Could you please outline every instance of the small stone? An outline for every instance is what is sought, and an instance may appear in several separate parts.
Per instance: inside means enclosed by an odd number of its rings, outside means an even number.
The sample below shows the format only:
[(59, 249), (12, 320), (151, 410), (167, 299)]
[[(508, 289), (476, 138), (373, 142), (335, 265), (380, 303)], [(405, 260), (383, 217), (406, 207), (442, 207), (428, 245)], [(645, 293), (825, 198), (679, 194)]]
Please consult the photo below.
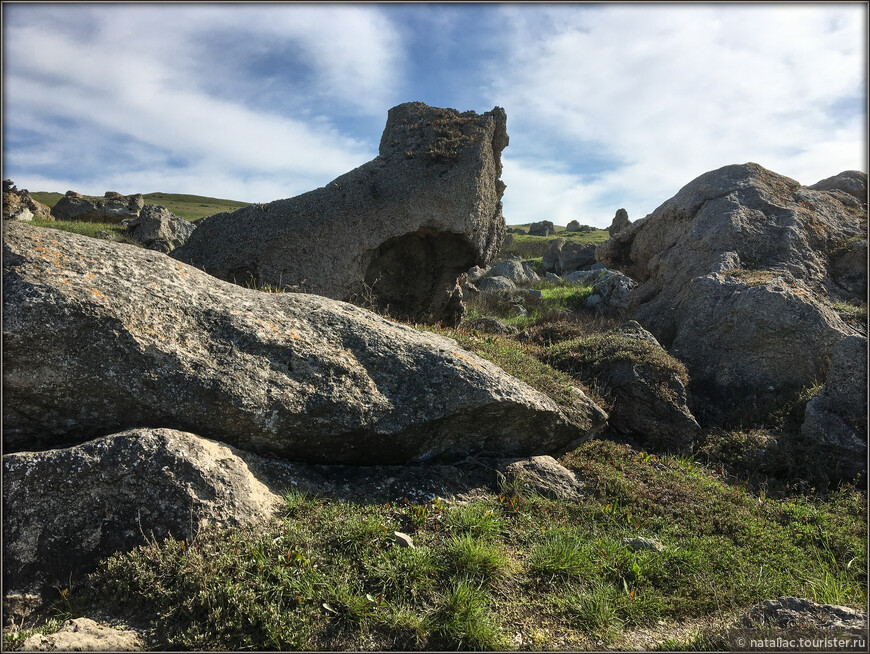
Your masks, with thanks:
[(406, 534), (398, 531), (394, 531), (391, 535), (394, 541), (401, 547), (405, 547), (413, 549), (415, 548), (412, 538)]

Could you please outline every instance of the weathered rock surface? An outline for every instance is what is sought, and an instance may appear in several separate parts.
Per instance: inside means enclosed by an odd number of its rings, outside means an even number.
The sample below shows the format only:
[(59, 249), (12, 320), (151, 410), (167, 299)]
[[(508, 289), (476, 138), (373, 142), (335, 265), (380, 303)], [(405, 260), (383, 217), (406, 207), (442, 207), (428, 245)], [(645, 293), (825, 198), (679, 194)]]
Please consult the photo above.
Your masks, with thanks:
[(33, 634), (26, 639), (20, 648), (24, 651), (143, 651), (145, 646), (141, 638), (135, 631), (126, 629), (117, 629), (107, 625), (101, 624), (89, 618), (76, 618), (65, 622), (59, 630), (51, 634)]
[(854, 198), (859, 204), (866, 207), (868, 198), (867, 194), (868, 186), (868, 178), (867, 174), (859, 171), (845, 171), (836, 175), (820, 181), (808, 187), (813, 190), (824, 191), (828, 192), (837, 191), (846, 193)]
[(194, 224), (180, 217), (173, 214), (163, 206), (151, 204), (145, 204), (138, 216), (127, 223), (127, 233), (146, 247), (164, 253), (168, 253), (184, 244), (196, 228)]
[(169, 535), (178, 539), (191, 538), (204, 523), (232, 526), (255, 523), (269, 518), (280, 503), (280, 498), (255, 478), (236, 449), (191, 434), (168, 429), (136, 429), (91, 441), (71, 448), (3, 455), (3, 515), (4, 583), (7, 589), (40, 591), (42, 586), (65, 585), (91, 570), (101, 558), (118, 551), (127, 551), (154, 538), (161, 540)]
[(18, 190), (11, 180), (3, 180), (3, 194), (2, 207), (3, 219), (28, 222), (35, 217), (41, 219), (52, 220), (49, 207), (33, 199), (27, 189)]
[(51, 208), (51, 214), (56, 220), (113, 223), (120, 223), (124, 220), (137, 217), (144, 206), (144, 199), (142, 194), (133, 194), (125, 196), (115, 192), (107, 191), (103, 199), (91, 200), (73, 191), (69, 191)]
[(475, 283), (487, 274), (487, 269), (483, 268), (479, 266), (474, 266), (468, 270), (466, 274), (467, 276), (467, 281), (470, 283)]
[(610, 225), (607, 230), (611, 238), (613, 237), (631, 225), (631, 222), (628, 217), (627, 211), (623, 208), (616, 211), (616, 213)]
[(838, 463), (837, 477), (852, 478), (863, 472), (866, 476), (867, 442), (867, 402), (866, 395), (868, 379), (867, 338), (852, 336), (843, 339), (833, 348), (833, 360), (825, 383), (817, 395), (807, 404), (804, 422), (801, 429), (802, 435), (818, 443), (823, 443)]
[(491, 277), (503, 277), (511, 280), (516, 285), (525, 285), (532, 284), (540, 280), (538, 276), (529, 265), (521, 261), (515, 260), (507, 260), (492, 266), (486, 274)]
[(565, 229), (566, 232), (589, 232), (594, 231), (595, 228), (589, 225), (581, 224), (576, 220), (571, 220), (567, 225)]
[(555, 227), (552, 221), (544, 220), (538, 222), (534, 222), (530, 224), (528, 232), (529, 235), (544, 236), (555, 234)]
[(508, 278), (500, 276), (488, 276), (479, 280), (476, 285), (481, 292), (495, 292), (512, 291), (516, 289), (516, 284)]
[(304, 291), (336, 299), (353, 301), (363, 295), (372, 295), (377, 307), (400, 319), (456, 324), (462, 311), (457, 281), (472, 265), (486, 266), (500, 249), (505, 229), (501, 199), (505, 187), (501, 180), (501, 152), (508, 143), (505, 111), (497, 107), (483, 115), (431, 107), (418, 102), (402, 104), (390, 110), (378, 158), (340, 177), (324, 187), (296, 197), (211, 216), (202, 221), (188, 242), (170, 255), (222, 279), (248, 286), (301, 287)]
[(865, 612), (843, 606), (817, 603), (807, 599), (792, 597), (781, 597), (777, 599), (764, 600), (751, 608), (741, 618), (742, 625), (746, 627), (764, 627), (818, 629), (847, 632), (858, 638), (862, 637), (866, 638), (867, 619)]
[(443, 336), (415, 330), (344, 302), (298, 293), (263, 293), (226, 283), (156, 252), (14, 222), (4, 232), (3, 324), (4, 440), (7, 451), (56, 447), (143, 425), (181, 429), (247, 449), (308, 461), (364, 464), (413, 462), (449, 452), (453, 457), (486, 450), (516, 456), (559, 452), (601, 426), (605, 414), (579, 391), (576, 405), (563, 411), (555, 402)]
[(653, 539), (642, 537), (635, 537), (631, 538), (625, 538), (621, 540), (621, 545), (627, 547), (633, 551), (662, 551), (664, 548), (662, 543), (657, 539)]
[(560, 275), (564, 275), (587, 267), (596, 263), (596, 246), (592, 244), (585, 244), (574, 242), (563, 238), (559, 238), (554, 240), (542, 258), (542, 270)]
[(828, 253), (843, 243), (864, 233), (858, 216), (829, 193), (812, 190), (754, 164), (729, 166), (702, 175), (642, 220), (637, 221), (598, 248), (596, 258), (642, 283), (627, 296), (632, 316), (652, 332), (665, 347), (688, 367), (695, 395), (707, 409), (767, 405), (826, 376), (834, 345), (853, 331), (832, 310), (827, 298), (837, 284), (828, 273)]
[[(686, 404), (688, 379), (682, 365), (667, 354), (654, 337), (634, 321), (630, 321), (612, 333), (558, 343), (550, 347), (548, 358), (551, 365), (587, 381), (595, 380), (612, 403), (608, 423), (610, 427), (623, 434), (641, 440), (651, 447), (684, 452), (692, 452), (696, 438), (700, 435), (700, 427)], [(546, 338), (546, 334), (538, 334), (539, 338)]]
[(499, 462), (499, 468), (504, 470), (503, 474), (508, 486), (519, 485), (525, 490), (547, 497), (560, 500), (577, 500), (583, 495), (584, 484), (577, 475), (560, 464), (552, 456), (536, 456), (527, 459), (515, 460), (510, 460)]
[(592, 293), (584, 301), (585, 307), (605, 313), (612, 313), (628, 309), (628, 295), (638, 285), (635, 281), (620, 272), (604, 268), (598, 268), (593, 270), (576, 271), (567, 275), (565, 281), (571, 283), (587, 286), (592, 286)]

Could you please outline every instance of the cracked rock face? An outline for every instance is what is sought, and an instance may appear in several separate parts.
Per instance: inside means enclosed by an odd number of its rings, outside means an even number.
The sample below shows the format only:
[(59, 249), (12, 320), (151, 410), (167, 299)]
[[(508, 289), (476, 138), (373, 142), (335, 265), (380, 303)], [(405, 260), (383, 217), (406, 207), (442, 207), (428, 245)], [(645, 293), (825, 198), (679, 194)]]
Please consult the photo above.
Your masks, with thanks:
[(502, 213), (501, 151), (508, 145), (505, 111), (498, 107), (481, 115), (432, 107), (413, 101), (390, 109), (378, 157), (319, 189), (292, 198), (212, 216), (202, 221), (188, 242), (170, 256), (200, 268), (217, 277), (246, 286), (298, 287), (306, 292), (365, 305), (400, 319), (456, 324), (461, 317), (459, 277), (472, 266), (488, 264), (497, 253), (504, 236), (505, 222)]
[(574, 406), (565, 408), (488, 362), (466, 351), (451, 339), (405, 326), (346, 303), (301, 293), (264, 293), (224, 282), (157, 252), (14, 222), (6, 226), (4, 237), (3, 322), (4, 443), (7, 452), (62, 446), (140, 426), (178, 428), (252, 451), (269, 452), (294, 460), (324, 463), (395, 464), (490, 451), (513, 456), (562, 452), (599, 428), (607, 416), (578, 389)]
[(139, 429), (108, 436), (71, 448), (3, 455), (4, 590), (42, 590), (58, 584), (65, 586), (94, 567), (100, 558), (144, 544), (151, 539), (162, 540), (170, 535), (178, 540), (191, 537), (205, 524), (236, 526), (266, 520), (280, 504), (280, 498), (254, 477), (237, 450), (220, 443), (170, 429)]
[(854, 332), (831, 307), (834, 300), (851, 298), (851, 292), (831, 274), (831, 253), (867, 231), (861, 224), (862, 211), (844, 203), (835, 192), (814, 190), (752, 163), (725, 167), (700, 176), (642, 220), (637, 221), (597, 248), (596, 257), (609, 267), (619, 269), (641, 284), (626, 297), (633, 318), (654, 334), (664, 347), (687, 366), (699, 407), (767, 406), (783, 395), (825, 379), (835, 344)]

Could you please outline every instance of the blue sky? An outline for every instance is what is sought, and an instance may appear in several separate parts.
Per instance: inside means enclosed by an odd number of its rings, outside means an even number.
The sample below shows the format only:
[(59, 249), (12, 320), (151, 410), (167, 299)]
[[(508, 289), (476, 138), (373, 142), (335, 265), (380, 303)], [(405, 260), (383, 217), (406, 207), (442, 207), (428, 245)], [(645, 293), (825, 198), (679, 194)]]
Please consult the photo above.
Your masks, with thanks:
[(607, 226), (618, 208), (625, 207), (633, 220), (647, 214), (699, 174), (725, 165), (753, 161), (807, 185), (847, 169), (867, 170), (867, 3), (809, 4), (298, 4), (3, 4), (3, 175), (22, 188), (103, 195), (104, 191), (188, 193), (256, 202), (291, 197), (320, 186), (375, 157), (388, 109), (407, 100), (480, 113), (501, 105), (507, 111), (510, 145), (504, 152), (504, 213), (509, 224), (544, 219)]

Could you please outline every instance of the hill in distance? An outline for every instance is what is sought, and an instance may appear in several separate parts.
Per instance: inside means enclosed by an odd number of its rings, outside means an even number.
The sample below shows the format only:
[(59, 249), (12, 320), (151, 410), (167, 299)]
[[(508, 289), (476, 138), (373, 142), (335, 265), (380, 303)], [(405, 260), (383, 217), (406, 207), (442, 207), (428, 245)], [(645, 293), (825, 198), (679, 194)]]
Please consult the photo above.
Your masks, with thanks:
[[(248, 206), (249, 203), (239, 201), (184, 194), (175, 194), (158, 192), (142, 194), (146, 203), (162, 205), (175, 214), (188, 220), (194, 220), (217, 213), (234, 210)], [(34, 192), (30, 195), (36, 200), (52, 208), (63, 197), (64, 193), (52, 192)]]

